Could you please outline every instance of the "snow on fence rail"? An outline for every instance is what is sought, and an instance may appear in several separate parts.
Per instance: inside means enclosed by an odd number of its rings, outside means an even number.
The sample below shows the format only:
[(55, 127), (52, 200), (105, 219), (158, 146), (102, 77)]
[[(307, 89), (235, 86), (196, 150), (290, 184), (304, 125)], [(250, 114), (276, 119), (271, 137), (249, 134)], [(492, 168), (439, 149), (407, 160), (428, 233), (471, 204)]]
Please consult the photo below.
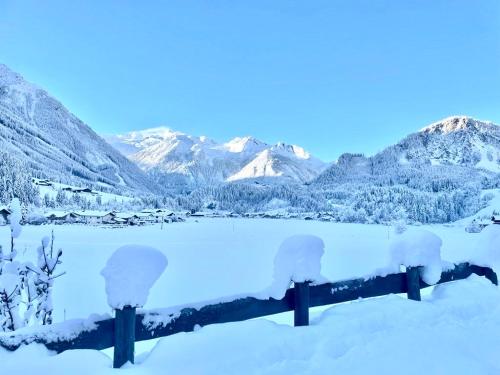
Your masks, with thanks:
[[(323, 306), (384, 295), (406, 293), (410, 299), (420, 300), (420, 289), (431, 286), (421, 279), (421, 267), (407, 267), (406, 272), (379, 276), (369, 279), (357, 279), (312, 285), (308, 282), (296, 282), (293, 288), (289, 288), (282, 299), (245, 297), (226, 302), (149, 311), (136, 311), (135, 307), (126, 306), (121, 309), (117, 309), (115, 318), (96, 320), (77, 320), (40, 327), (35, 331), (22, 331), (0, 335), (0, 346), (8, 350), (15, 350), (24, 344), (39, 343), (58, 353), (72, 349), (94, 349), (99, 350), (114, 347), (114, 367), (118, 368), (128, 361), (134, 362), (134, 342), (163, 337), (182, 332), (189, 332), (200, 326), (221, 323), (241, 321), (290, 311), (294, 311), (296, 326), (309, 325), (308, 312), (310, 307)], [(473, 274), (485, 277), (498, 286), (497, 274), (490, 268), (479, 266), (468, 263), (462, 263), (449, 270), (443, 271), (438, 284), (466, 278)]]

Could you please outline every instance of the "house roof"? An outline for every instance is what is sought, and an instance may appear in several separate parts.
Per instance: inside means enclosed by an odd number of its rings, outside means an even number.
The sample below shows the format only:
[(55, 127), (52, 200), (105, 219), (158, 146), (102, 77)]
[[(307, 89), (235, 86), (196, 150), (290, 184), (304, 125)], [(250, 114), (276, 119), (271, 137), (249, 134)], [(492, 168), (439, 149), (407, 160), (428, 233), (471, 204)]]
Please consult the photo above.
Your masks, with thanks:
[(75, 215), (71, 212), (65, 211), (50, 211), (52, 212), (47, 212), (45, 215), (45, 217), (50, 218), (50, 217), (57, 218), (64, 218), (69, 215)]
[(139, 212), (141, 213), (136, 213), (135, 215), (140, 218), (153, 217), (156, 215), (150, 212)]
[(115, 217), (118, 218), (123, 219), (127, 219), (135, 217), (139, 217), (137, 215), (133, 213), (119, 212), (117, 213), (115, 213)]
[(83, 217), (96, 217), (98, 218), (103, 217), (109, 215), (115, 215), (113, 212), (107, 211), (87, 210), (85, 211), (75, 211), (74, 214)]

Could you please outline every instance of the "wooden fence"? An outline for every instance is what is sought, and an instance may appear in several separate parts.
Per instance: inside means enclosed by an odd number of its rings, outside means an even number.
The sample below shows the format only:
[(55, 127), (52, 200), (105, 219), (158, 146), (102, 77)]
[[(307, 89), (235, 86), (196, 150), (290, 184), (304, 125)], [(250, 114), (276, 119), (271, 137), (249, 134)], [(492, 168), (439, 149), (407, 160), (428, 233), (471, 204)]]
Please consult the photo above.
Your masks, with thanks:
[[(85, 328), (68, 338), (66, 334), (57, 335), (58, 325), (62, 325), (60, 331), (64, 332), (64, 322), (50, 326), (50, 334), (40, 332), (35, 334), (13, 333), (0, 335), (0, 346), (10, 350), (15, 350), (22, 345), (33, 343), (39, 343), (58, 353), (72, 349), (94, 349), (99, 350), (114, 347), (114, 367), (118, 368), (128, 361), (134, 363), (134, 342), (163, 337), (182, 332), (189, 332), (200, 326), (221, 323), (241, 321), (290, 311), (294, 311), (294, 326), (304, 326), (309, 324), (309, 308), (386, 295), (406, 293), (409, 299), (420, 300), (420, 289), (430, 287), (420, 277), (420, 267), (407, 268), (406, 272), (368, 279), (355, 279), (317, 285), (306, 283), (295, 283), (294, 288), (288, 289), (283, 299), (260, 299), (253, 297), (238, 298), (232, 301), (205, 305), (201, 307), (186, 307), (169, 309), (165, 312), (145, 311), (136, 312), (136, 308), (128, 307), (115, 311), (115, 317), (94, 322), (91, 328)], [(472, 274), (483, 276), (498, 286), (498, 277), (492, 269), (466, 263), (462, 263), (449, 270), (442, 273), (439, 284), (467, 278)]]

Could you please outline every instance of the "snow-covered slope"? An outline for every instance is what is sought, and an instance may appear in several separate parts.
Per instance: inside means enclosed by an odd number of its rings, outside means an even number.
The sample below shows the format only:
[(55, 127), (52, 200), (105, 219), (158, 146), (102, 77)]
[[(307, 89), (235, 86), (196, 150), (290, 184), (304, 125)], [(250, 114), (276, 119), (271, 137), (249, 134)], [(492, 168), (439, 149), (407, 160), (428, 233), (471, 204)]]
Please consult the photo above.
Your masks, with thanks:
[(283, 143), (279, 143), (276, 145), (265, 149), (257, 154), (256, 157), (235, 174), (229, 177), (227, 181), (233, 181), (251, 178), (270, 177), (279, 177), (289, 179), (295, 181), (306, 182), (311, 180), (317, 176), (319, 171), (324, 170), (325, 164), (312, 156), (301, 147), (293, 145), (287, 145)]
[(206, 137), (195, 137), (163, 127), (140, 131), (136, 131), (121, 135), (106, 137), (107, 141), (131, 160), (137, 163), (141, 168), (164, 181), (170, 184), (174, 182), (199, 185), (256, 178), (267, 178), (271, 180), (305, 182), (314, 178), (325, 168), (326, 164), (312, 156), (301, 147), (279, 143), (273, 146), (267, 144), (252, 137), (237, 137), (226, 143), (218, 143)]
[(144, 191), (154, 190), (154, 186), (147, 175), (108, 144), (80, 120), (68, 111), (62, 104), (43, 90), (28, 82), (4, 65), (0, 64), (0, 147), (19, 158), (25, 159), (29, 164), (32, 174), (37, 177), (43, 177), (62, 182), (95, 187), (102, 186), (127, 191), (133, 190)]
[(433, 177), (444, 172), (454, 174), (456, 178), (460, 178), (464, 175), (475, 177), (500, 173), (500, 127), (492, 123), (480, 121), (464, 116), (453, 116), (429, 125), (418, 132), (408, 136), (395, 145), (388, 147), (379, 153), (371, 157), (365, 157), (361, 155), (343, 154), (338, 161), (317, 178), (316, 182), (323, 183), (339, 183), (350, 181), (388, 180), (393, 183), (401, 179), (418, 176), (418, 178)]
[(443, 120), (426, 127), (419, 132), (408, 137), (397, 145), (402, 149), (403, 163), (407, 160), (411, 162), (416, 160), (434, 165), (458, 165), (478, 168), (497, 173), (500, 172), (500, 127), (490, 122), (484, 122), (464, 116), (455, 116)]

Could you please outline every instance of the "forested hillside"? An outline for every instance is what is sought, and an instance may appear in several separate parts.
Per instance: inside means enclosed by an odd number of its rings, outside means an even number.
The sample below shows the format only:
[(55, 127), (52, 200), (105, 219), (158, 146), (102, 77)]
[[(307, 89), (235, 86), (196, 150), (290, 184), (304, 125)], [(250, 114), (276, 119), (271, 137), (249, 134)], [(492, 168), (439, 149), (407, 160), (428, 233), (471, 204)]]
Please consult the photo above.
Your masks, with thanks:
[(0, 147), (12, 157), (25, 163), (26, 172), (35, 177), (49, 178), (56, 181), (121, 192), (149, 192), (156, 191), (156, 187), (140, 169), (111, 147), (89, 127), (73, 115), (59, 102), (43, 90), (28, 82), (4, 65), (0, 65)]

